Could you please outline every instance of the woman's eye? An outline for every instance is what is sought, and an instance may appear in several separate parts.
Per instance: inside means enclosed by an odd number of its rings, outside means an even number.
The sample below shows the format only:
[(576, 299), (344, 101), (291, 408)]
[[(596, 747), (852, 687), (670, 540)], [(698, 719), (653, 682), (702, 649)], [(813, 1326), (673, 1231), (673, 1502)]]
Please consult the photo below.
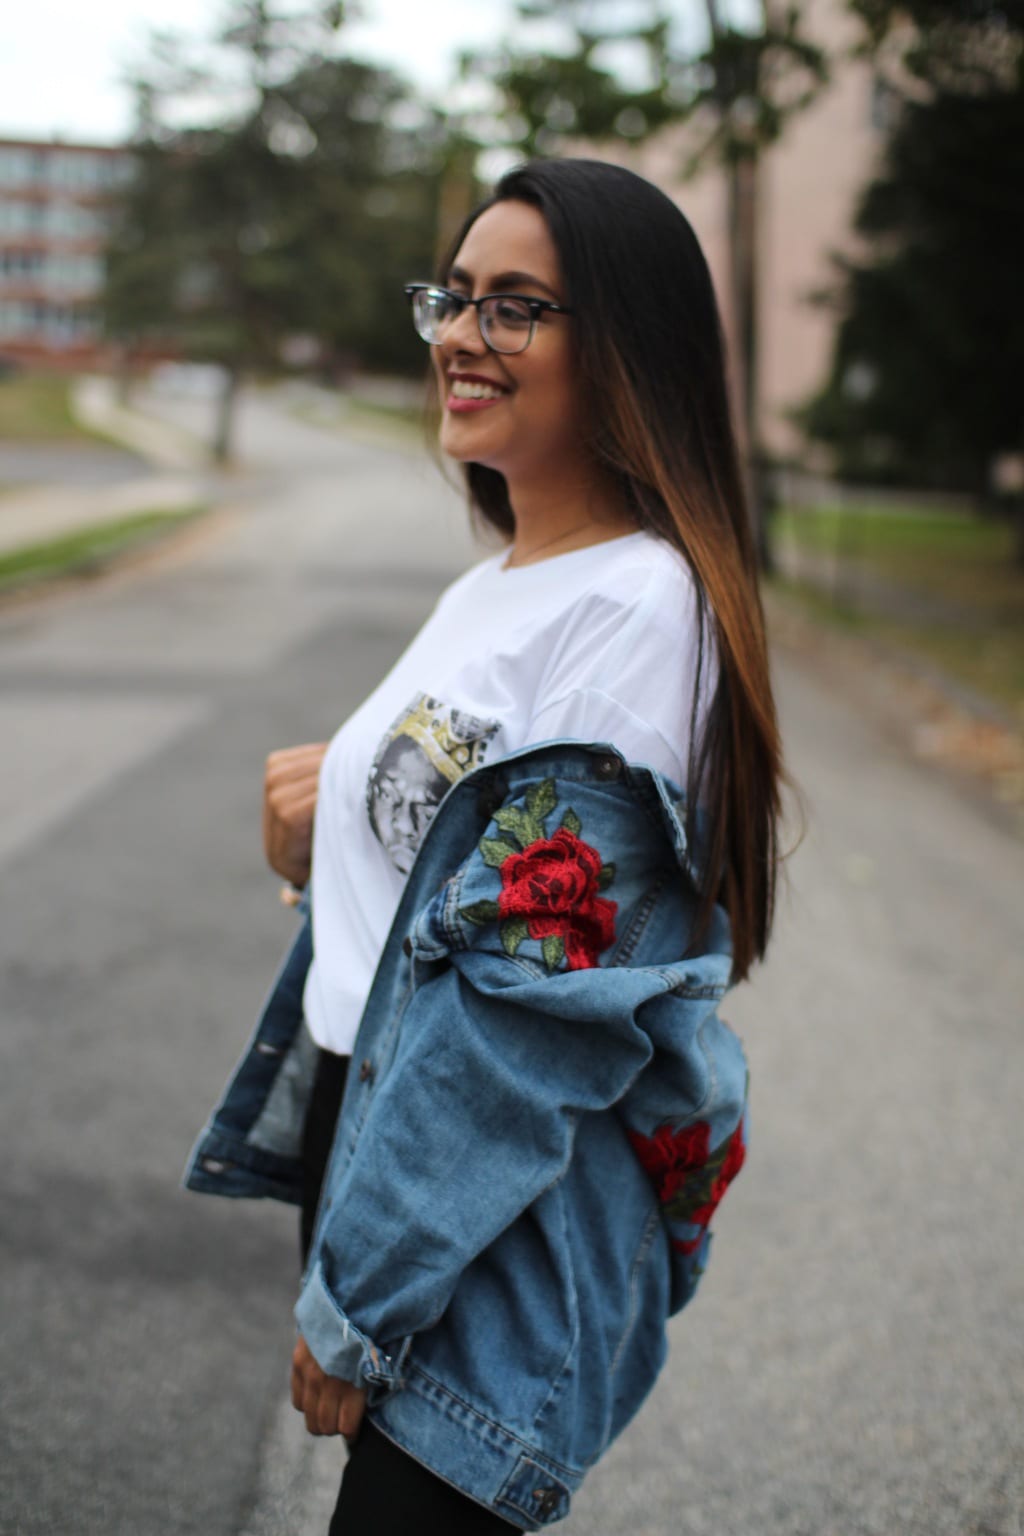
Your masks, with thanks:
[(503, 325), (529, 325), (531, 318), (530, 307), (521, 301), (509, 299), (500, 299), (495, 306), (496, 317)]

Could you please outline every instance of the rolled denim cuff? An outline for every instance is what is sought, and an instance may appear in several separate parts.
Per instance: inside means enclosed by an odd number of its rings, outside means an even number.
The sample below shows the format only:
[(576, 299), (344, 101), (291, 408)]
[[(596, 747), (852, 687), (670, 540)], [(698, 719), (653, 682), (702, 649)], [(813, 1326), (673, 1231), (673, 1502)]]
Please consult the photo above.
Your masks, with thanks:
[(412, 1342), (411, 1335), (401, 1342), (400, 1348), (389, 1353), (369, 1339), (346, 1315), (338, 1305), (326, 1284), (321, 1264), (317, 1263), (309, 1273), (295, 1309), (295, 1316), (301, 1335), (320, 1367), (326, 1374), (367, 1389), (369, 1402), (373, 1404), (381, 1400), (401, 1385), (400, 1372)]

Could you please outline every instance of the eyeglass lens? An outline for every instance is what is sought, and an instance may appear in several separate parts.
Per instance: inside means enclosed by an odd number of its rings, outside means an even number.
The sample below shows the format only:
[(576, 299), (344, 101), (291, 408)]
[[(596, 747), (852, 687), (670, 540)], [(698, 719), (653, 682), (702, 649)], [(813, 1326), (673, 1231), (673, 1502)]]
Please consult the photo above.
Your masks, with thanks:
[[(493, 350), (505, 353), (514, 353), (525, 349), (532, 337), (533, 319), (529, 305), (521, 300), (499, 296), (487, 299), (477, 307), (479, 327), (484, 340)], [(442, 342), (446, 328), (459, 317), (466, 305), (459, 297), (439, 290), (421, 290), (414, 295), (413, 311), (416, 328), (421, 338), (431, 344)]]

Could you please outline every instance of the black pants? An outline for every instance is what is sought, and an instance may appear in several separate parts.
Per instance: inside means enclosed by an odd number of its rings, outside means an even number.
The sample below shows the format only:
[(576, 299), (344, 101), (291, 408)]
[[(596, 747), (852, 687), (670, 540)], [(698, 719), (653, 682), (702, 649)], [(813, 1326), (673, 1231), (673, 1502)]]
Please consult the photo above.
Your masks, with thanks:
[[(351, 1446), (328, 1536), (472, 1536), (507, 1536), (518, 1529), (447, 1483), (395, 1445), (365, 1418)], [(303, 1262), (308, 1254), (319, 1197), (345, 1084), (349, 1058), (320, 1051), (303, 1137), (303, 1197), (300, 1222), (300, 1239)]]

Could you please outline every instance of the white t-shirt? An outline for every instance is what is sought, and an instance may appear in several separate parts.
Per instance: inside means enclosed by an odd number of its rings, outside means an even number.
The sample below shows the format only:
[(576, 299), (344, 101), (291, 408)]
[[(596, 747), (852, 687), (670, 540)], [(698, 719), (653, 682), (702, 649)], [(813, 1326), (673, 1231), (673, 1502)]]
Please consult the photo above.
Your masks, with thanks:
[[(530, 744), (560, 737), (611, 742), (630, 760), (649, 763), (685, 787), (698, 643), (697, 604), (692, 576), (680, 555), (665, 540), (641, 531), (521, 566), (503, 568), (504, 550), (474, 566), (450, 585), (405, 653), (332, 739), (321, 769), (312, 858), (313, 959), (303, 996), (307, 1024), (316, 1043), (342, 1055), (350, 1052), (371, 983), (422, 835), (447, 789), (467, 770)], [(706, 710), (716, 678), (713, 654), (704, 667), (700, 712)]]

